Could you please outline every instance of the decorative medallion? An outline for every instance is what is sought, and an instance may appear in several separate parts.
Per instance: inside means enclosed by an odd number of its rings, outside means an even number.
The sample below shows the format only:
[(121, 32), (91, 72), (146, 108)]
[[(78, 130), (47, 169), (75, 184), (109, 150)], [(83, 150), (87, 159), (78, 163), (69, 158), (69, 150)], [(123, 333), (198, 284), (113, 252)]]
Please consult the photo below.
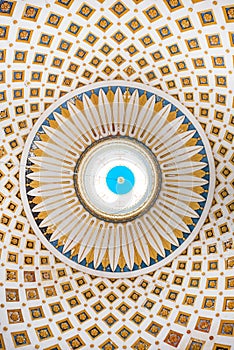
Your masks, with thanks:
[(60, 99), (45, 112), (38, 121), (28, 137), (22, 157), (21, 165), (21, 192), (27, 216), (35, 232), (47, 248), (61, 260), (75, 268), (94, 275), (118, 278), (131, 277), (150, 272), (169, 262), (182, 252), (195, 237), (205, 220), (212, 201), (214, 186), (214, 164), (210, 147), (203, 130), (191, 113), (176, 100), (159, 90), (136, 83), (113, 82), (99, 83), (78, 89)]
[(78, 197), (83, 206), (93, 215), (106, 221), (113, 222), (126, 222), (134, 219), (145, 213), (156, 199), (161, 181), (160, 169), (155, 156), (151, 151), (140, 142), (133, 138), (112, 135), (101, 139), (93, 143), (80, 157), (75, 168), (74, 183)]

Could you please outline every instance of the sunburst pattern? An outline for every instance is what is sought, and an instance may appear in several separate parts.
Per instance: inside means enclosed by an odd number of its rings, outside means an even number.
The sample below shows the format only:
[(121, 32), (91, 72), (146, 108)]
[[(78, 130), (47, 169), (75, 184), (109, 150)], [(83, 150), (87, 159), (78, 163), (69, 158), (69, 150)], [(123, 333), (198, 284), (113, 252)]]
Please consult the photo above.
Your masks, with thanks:
[[(80, 264), (82, 269), (85, 265), (89, 267), (91, 262), (96, 273), (101, 274), (106, 270), (108, 275), (122, 276), (121, 272), (135, 271), (138, 275), (144, 268), (148, 270), (154, 268), (156, 263), (160, 264), (168, 262), (176, 253), (171, 254), (189, 237), (188, 242), (192, 239), (204, 220), (212, 198), (213, 184), (209, 184), (209, 172), (213, 165), (208, 163), (207, 154), (210, 150), (200, 127), (199, 131), (193, 126), (190, 114), (175, 107), (176, 101), (168, 101), (162, 93), (156, 90), (149, 90), (148, 97), (140, 84), (126, 86), (122, 83), (118, 84), (114, 82), (100, 88), (102, 84), (93, 85), (94, 93), (90, 95), (90, 89), (79, 90), (53, 107), (37, 124), (29, 139), (23, 158), (23, 166), (27, 163), (31, 170), (26, 175), (29, 188), (27, 194), (32, 210), (25, 206), (36, 232), (43, 233), (47, 238), (45, 243), (54, 246), (62, 251), (67, 260), (74, 265)], [(127, 138), (131, 142), (141, 142), (157, 160), (160, 169), (161, 187), (156, 200), (152, 202), (152, 193), (148, 192), (152, 205), (140, 215), (136, 215), (131, 222), (106, 221), (86, 209), (75, 190), (74, 181), (74, 170), (85, 149), (95, 141), (100, 140), (105, 143), (111, 137)], [(24, 172), (22, 174), (22, 191), (24, 195)], [(96, 177), (94, 168), (94, 183)], [(81, 181), (78, 175), (77, 182)]]

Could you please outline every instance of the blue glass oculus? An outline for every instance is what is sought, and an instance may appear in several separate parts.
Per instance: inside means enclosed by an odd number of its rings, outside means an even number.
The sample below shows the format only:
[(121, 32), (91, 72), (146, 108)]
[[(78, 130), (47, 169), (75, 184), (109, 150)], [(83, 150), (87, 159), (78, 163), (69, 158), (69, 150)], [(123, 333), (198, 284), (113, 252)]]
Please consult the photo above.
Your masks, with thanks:
[(134, 185), (135, 181), (134, 175), (133, 173), (128, 167), (124, 166), (114, 166), (108, 173), (106, 177), (106, 183), (108, 187), (112, 192), (116, 194), (121, 195), (125, 194), (131, 191)]

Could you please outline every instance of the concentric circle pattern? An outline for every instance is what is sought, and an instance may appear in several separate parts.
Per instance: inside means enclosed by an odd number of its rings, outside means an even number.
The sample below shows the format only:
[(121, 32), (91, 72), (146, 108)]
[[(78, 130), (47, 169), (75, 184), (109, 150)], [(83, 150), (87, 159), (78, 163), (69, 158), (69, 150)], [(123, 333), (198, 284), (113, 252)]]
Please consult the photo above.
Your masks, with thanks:
[[(213, 160), (210, 148), (202, 129), (190, 113), (175, 100), (158, 90), (149, 88), (145, 90), (142, 84), (127, 84), (115, 81), (108, 84), (98, 83), (89, 88), (79, 89), (55, 104), (41, 117), (28, 138), (22, 157), (21, 190), (26, 212), (33, 228), (48, 249), (52, 249), (56, 256), (76, 268), (102, 276), (117, 277), (134, 276), (151, 271), (168, 262), (186, 247), (195, 237), (205, 219), (213, 197), (214, 179), (211, 175), (214, 171)], [(127, 191), (121, 193), (121, 187), (128, 180)]]
[[(233, 88), (234, 21), (232, 0), (178, 0), (151, 1), (147, 0), (96, 0), (84, 1), (62, 0), (28, 0), (8, 1), (2, 0), (0, 6), (0, 232), (0, 349), (51, 350), (89, 349), (216, 350), (233, 350), (234, 325), (233, 318), (234, 305), (233, 292), (234, 288), (233, 201)], [(108, 86), (109, 79), (143, 83), (145, 91), (149, 87), (160, 89), (176, 99), (190, 111), (203, 129), (210, 143), (215, 164), (215, 191), (211, 208), (204, 223), (193, 241), (169, 263), (149, 273), (130, 278), (114, 279), (87, 274), (62, 261), (42, 244), (27, 219), (20, 194), (19, 172), (22, 153), (28, 136), (39, 117), (61, 97), (77, 88), (102, 81)], [(66, 116), (66, 109), (57, 112)], [(97, 104), (96, 92), (92, 103)]]
[(155, 155), (142, 143), (133, 138), (117, 136), (112, 135), (101, 140), (88, 147), (88, 151), (85, 151), (78, 160), (78, 164), (75, 168), (75, 184), (76, 192), (80, 201), (90, 213), (97, 217), (110, 222), (127, 222), (143, 214), (155, 201), (159, 192), (161, 181), (161, 172)]

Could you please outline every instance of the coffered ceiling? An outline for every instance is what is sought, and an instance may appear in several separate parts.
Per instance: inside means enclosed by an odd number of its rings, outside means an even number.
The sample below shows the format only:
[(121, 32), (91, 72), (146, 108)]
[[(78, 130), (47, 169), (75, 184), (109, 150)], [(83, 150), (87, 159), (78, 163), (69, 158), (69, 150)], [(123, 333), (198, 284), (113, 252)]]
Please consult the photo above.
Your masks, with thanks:
[[(233, 140), (234, 78), (233, 74), (234, 52), (234, 3), (229, 0), (207, 1), (197, 0), (127, 0), (123, 1), (103, 0), (82, 1), (78, 0), (30, 0), (8, 1), (0, 0), (0, 202), (0, 260), (0, 349), (43, 349), (48, 350), (81, 349), (140, 349), (167, 350), (176, 348), (182, 350), (234, 350), (234, 254), (233, 231)], [(204, 131), (210, 143), (215, 164), (216, 185), (212, 205), (205, 222), (192, 243), (171, 262), (147, 274), (120, 279), (93, 276), (67, 265), (46, 249), (31, 227), (25, 213), (20, 193), (19, 176), (21, 155), (29, 133), (40, 116), (61, 97), (80, 87), (102, 81), (107, 83), (114, 80), (141, 83), (150, 88), (154, 87), (175, 98), (191, 112)]]

